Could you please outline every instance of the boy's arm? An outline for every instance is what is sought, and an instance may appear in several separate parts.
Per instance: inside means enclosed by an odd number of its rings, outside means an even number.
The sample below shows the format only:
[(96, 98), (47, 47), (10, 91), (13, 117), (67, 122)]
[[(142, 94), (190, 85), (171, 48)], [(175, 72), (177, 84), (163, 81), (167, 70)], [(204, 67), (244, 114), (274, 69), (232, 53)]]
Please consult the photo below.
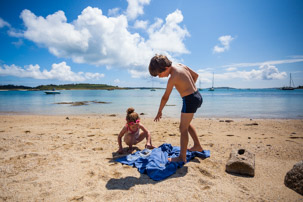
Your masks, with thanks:
[(163, 96), (162, 97), (158, 111), (157, 115), (154, 120), (155, 121), (160, 121), (160, 120), (162, 117), (162, 111), (166, 104), (172, 91), (174, 85), (172, 80), (170, 77), (167, 84), (166, 90)]
[(199, 76), (198, 74), (187, 66), (185, 66), (189, 71), (195, 83), (196, 83), (197, 80)]

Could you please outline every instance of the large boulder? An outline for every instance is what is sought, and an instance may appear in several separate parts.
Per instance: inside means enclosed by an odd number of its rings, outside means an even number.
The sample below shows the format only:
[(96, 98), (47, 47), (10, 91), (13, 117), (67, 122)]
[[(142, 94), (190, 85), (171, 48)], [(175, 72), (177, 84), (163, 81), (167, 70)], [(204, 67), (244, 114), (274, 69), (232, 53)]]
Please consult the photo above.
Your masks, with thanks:
[(303, 195), (303, 160), (295, 164), (291, 170), (287, 172), (287, 173), (284, 179), (284, 184), (289, 188), (293, 190), (302, 195)]
[(255, 155), (249, 151), (245, 149), (233, 149), (230, 154), (229, 160), (228, 161), (226, 165), (226, 172), (231, 173), (243, 175), (254, 176), (255, 174)]

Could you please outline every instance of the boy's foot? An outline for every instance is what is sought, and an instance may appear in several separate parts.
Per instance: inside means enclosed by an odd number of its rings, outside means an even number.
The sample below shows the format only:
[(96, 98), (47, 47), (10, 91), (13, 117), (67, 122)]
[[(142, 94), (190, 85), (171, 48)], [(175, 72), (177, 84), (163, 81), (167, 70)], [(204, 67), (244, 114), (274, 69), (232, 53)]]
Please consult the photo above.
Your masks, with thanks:
[(194, 146), (189, 149), (187, 150), (191, 151), (194, 151), (203, 152), (203, 148), (200, 146)]
[(172, 158), (168, 158), (168, 161), (171, 162), (182, 162), (186, 163), (186, 158), (185, 161), (179, 156), (179, 157)]

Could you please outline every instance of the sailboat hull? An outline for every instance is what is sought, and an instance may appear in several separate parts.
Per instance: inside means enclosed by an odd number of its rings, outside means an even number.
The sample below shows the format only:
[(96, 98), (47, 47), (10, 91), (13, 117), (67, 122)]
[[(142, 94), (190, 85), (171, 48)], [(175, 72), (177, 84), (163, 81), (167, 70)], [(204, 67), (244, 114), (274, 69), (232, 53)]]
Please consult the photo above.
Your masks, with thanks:
[(284, 87), (280, 89), (284, 90), (294, 90), (294, 88), (292, 87)]

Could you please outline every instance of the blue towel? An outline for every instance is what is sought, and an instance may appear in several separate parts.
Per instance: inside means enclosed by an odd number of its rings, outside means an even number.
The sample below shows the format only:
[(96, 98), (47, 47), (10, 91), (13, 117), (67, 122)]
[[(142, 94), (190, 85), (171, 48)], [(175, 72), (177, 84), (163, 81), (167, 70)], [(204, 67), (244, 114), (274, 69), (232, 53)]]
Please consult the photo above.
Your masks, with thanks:
[[(170, 176), (175, 173), (177, 169), (182, 167), (185, 164), (182, 162), (169, 162), (167, 158), (173, 158), (179, 156), (180, 152), (180, 147), (174, 146), (166, 143), (152, 150), (145, 149), (141, 151), (137, 151), (136, 153), (132, 154), (116, 159), (116, 161), (125, 164), (136, 167), (140, 173), (144, 173), (148, 175), (152, 179), (156, 181), (162, 180)], [(186, 157), (188, 163), (191, 160), (195, 157), (206, 158), (210, 157), (210, 150), (205, 150), (201, 152), (195, 152), (197, 151), (192, 152), (187, 150)]]

